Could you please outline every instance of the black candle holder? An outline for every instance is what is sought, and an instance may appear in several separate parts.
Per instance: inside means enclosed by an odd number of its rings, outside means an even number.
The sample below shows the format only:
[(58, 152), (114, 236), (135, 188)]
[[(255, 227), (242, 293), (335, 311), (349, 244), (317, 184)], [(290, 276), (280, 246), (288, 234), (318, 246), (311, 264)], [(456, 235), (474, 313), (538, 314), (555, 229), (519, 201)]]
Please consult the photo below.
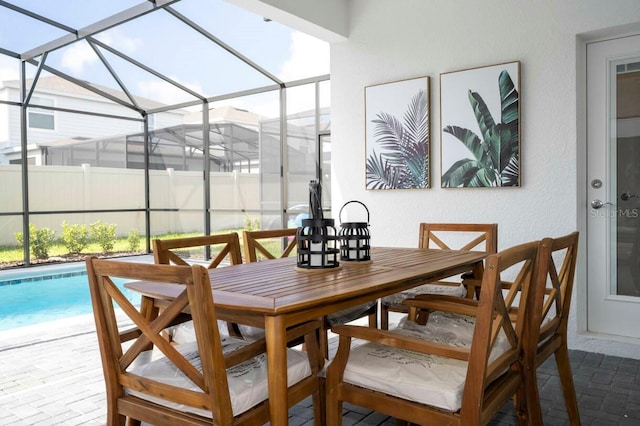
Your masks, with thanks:
[(302, 219), (302, 227), (298, 228), (297, 237), (298, 254), (297, 261), (297, 266), (301, 268), (310, 269), (315, 269), (334, 268), (340, 266), (337, 258), (339, 251), (337, 247), (337, 236), (333, 219)]
[[(345, 261), (367, 261), (371, 260), (370, 253), (370, 246), (369, 219), (369, 212), (365, 204), (359, 201), (353, 200), (343, 205), (339, 213), (339, 217), (341, 222), (341, 226), (339, 234), (340, 246), (340, 260)], [(342, 222), (342, 211), (349, 203), (356, 203), (362, 205), (366, 211), (367, 215), (367, 222)]]
[(321, 204), (321, 186), (318, 181), (312, 180), (309, 186), (309, 207), (311, 218), (302, 220), (302, 226), (298, 228), (296, 237), (298, 250), (297, 265), (299, 268), (310, 269), (317, 269), (334, 268), (340, 266), (337, 258), (339, 251), (337, 247), (337, 235), (333, 219), (324, 219)]

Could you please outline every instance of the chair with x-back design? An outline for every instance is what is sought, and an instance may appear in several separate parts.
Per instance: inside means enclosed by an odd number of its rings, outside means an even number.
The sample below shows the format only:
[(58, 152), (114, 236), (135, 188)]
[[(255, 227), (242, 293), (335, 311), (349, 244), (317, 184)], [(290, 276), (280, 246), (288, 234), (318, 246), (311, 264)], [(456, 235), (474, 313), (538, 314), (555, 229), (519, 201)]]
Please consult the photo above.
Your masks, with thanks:
[[(266, 361), (266, 340), (249, 341), (221, 335), (216, 324), (216, 310), (207, 270), (201, 265), (183, 266), (147, 264), (98, 259), (91, 257), (86, 260), (89, 284), (106, 387), (107, 424), (111, 426), (144, 423), (159, 425), (208, 425), (263, 424), (269, 422), (269, 402)], [(309, 396), (313, 396), (315, 424), (319, 426), (323, 419), (321, 387), (317, 374), (322, 362), (316, 336), (322, 322), (316, 319), (286, 331), (288, 342), (304, 336), (306, 351), (287, 350), (288, 370), (288, 390), (286, 396), (289, 408)], [(139, 312), (124, 295), (116, 283), (120, 280), (155, 282), (161, 285), (179, 285), (183, 290), (156, 316), (149, 316), (147, 312)], [(161, 334), (168, 327), (181, 320), (183, 311), (189, 311), (193, 319), (196, 338), (193, 342), (175, 345), (167, 341)]]
[[(489, 253), (495, 253), (497, 249), (497, 238), (498, 228), (497, 224), (437, 223), (421, 223), (419, 234), (419, 248), (448, 250), (452, 249), (463, 250), (483, 251)], [(389, 325), (389, 312), (395, 312), (408, 313), (407, 307), (402, 302), (406, 299), (422, 293), (451, 295), (456, 296), (463, 296), (471, 298), (477, 295), (477, 282), (471, 276), (461, 281), (446, 280), (435, 282), (426, 283), (420, 286), (382, 298), (380, 314), (382, 329), (387, 329)]]
[[(417, 424), (443, 424), (471, 426), (487, 424), (503, 404), (515, 396), (517, 413), (527, 413), (528, 398), (524, 395), (523, 353), (524, 339), (538, 340), (534, 329), (528, 337), (524, 334), (531, 315), (542, 308), (533, 302), (542, 290), (548, 253), (537, 255), (550, 247), (537, 241), (513, 247), (487, 257), (481, 283), (479, 300), (448, 297), (459, 302), (436, 307), (417, 298), (407, 300), (412, 312), (427, 309), (431, 312), (425, 325), (414, 322), (415, 316), (411, 315), (390, 331), (347, 325), (334, 327), (332, 331), (340, 336), (338, 351), (327, 370), (327, 423), (338, 426), (342, 423), (342, 403), (347, 402)], [(503, 290), (503, 277), (514, 277), (508, 292)], [(351, 346), (353, 338), (367, 341)], [(521, 306), (514, 311), (514, 304)]]
[[(238, 233), (229, 233), (167, 239), (153, 239), (154, 262), (158, 264), (177, 265), (187, 266), (194, 264), (200, 264), (210, 269), (225, 265), (236, 265), (242, 263), (242, 258)], [(169, 329), (165, 335), (171, 340), (176, 341), (193, 340), (194, 336), (193, 323), (188, 323)], [(227, 329), (228, 334), (238, 337), (242, 335), (238, 324), (219, 321), (221, 330)], [(252, 327), (245, 330), (245, 335), (251, 334)], [(144, 309), (153, 309), (145, 306)]]

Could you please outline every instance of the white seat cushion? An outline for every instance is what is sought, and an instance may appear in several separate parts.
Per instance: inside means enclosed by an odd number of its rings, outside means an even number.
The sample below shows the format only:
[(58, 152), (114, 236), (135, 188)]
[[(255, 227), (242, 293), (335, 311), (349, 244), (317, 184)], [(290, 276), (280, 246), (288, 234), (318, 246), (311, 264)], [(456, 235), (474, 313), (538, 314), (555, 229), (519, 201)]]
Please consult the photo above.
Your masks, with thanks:
[[(170, 333), (172, 341), (180, 344), (192, 342), (196, 341), (195, 331), (193, 321), (187, 321), (187, 322), (174, 326), (168, 328), (167, 331)], [(263, 338), (265, 335), (264, 329), (238, 324), (239, 329), (241, 334), (244, 339), (253, 340), (257, 340)], [(218, 320), (218, 326), (220, 334), (224, 337), (229, 335), (228, 327), (226, 321)]]
[(466, 294), (466, 289), (462, 284), (458, 285), (441, 285), (432, 283), (434, 284), (426, 284), (387, 296), (382, 298), (382, 304), (385, 306), (402, 306), (403, 301), (408, 298), (412, 298), (419, 294), (435, 294), (460, 297), (464, 297)]
[[(344, 381), (356, 385), (375, 390), (402, 398), (437, 407), (449, 411), (454, 412), (460, 410), (467, 370), (467, 362), (434, 355), (428, 355), (369, 342), (363, 345), (353, 345), (344, 374)], [(475, 318), (440, 312), (432, 312), (429, 317), (428, 325), (422, 326), (403, 319), (394, 331), (399, 333), (458, 347), (469, 348), (472, 341)], [(492, 361), (509, 348), (509, 344), (505, 336), (501, 335), (497, 339), (491, 354)]]
[[(267, 368), (266, 355), (262, 354), (226, 370), (232, 407), (234, 415), (243, 413), (268, 398)], [(181, 372), (158, 350), (154, 349), (141, 354), (136, 361), (128, 371), (164, 383), (196, 391), (201, 390)], [(288, 386), (292, 385), (311, 375), (311, 371), (306, 353), (291, 349), (287, 349), (288, 377)], [(183, 411), (211, 418), (212, 412), (199, 408), (177, 404), (167, 400), (150, 396), (141, 392), (127, 389), (127, 393), (152, 402)], [(175, 346), (200, 372), (202, 369), (196, 341)], [(228, 354), (250, 342), (232, 337), (226, 336), (222, 338), (223, 352)]]
[[(196, 341), (195, 332), (193, 321), (189, 321), (173, 326), (167, 328), (166, 330), (171, 337), (171, 341), (181, 344)], [(227, 324), (225, 321), (218, 320), (218, 324), (219, 332), (223, 337), (229, 335)]]

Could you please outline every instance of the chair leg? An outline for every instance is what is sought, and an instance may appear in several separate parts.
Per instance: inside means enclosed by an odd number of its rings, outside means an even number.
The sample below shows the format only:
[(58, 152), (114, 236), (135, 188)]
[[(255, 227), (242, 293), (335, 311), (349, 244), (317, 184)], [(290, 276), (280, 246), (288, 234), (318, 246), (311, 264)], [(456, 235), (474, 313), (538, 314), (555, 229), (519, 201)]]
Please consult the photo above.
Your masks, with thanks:
[(389, 322), (389, 311), (387, 306), (383, 303), (381, 303), (380, 314), (380, 328), (384, 330), (388, 330)]
[(326, 424), (326, 396), (326, 382), (325, 378), (318, 378), (318, 391), (312, 395), (314, 416), (314, 426), (322, 426)]
[(106, 424), (110, 426), (125, 426), (128, 421), (126, 416), (117, 413), (117, 408), (107, 407), (107, 420)]
[(342, 401), (340, 401), (333, 395), (329, 392), (326, 397), (326, 424), (334, 426), (342, 426)]
[[(524, 381), (514, 396), (513, 401), (517, 419), (519, 425), (543, 425), (539, 401), (539, 394), (535, 391), (533, 395), (529, 394), (530, 388)], [(533, 387), (538, 386), (534, 380)]]
[(377, 310), (377, 306), (375, 306), (375, 310), (370, 314), (368, 316), (368, 324), (370, 328), (377, 328), (378, 326)]
[(575, 386), (573, 380), (570, 363), (568, 350), (564, 339), (562, 343), (555, 353), (557, 367), (561, 383), (567, 411), (571, 426), (577, 426), (581, 424), (575, 390)]
[[(520, 367), (521, 371), (522, 382), (513, 399), (515, 410), (519, 425), (542, 425), (543, 421), (537, 382), (537, 371), (535, 359), (535, 354), (531, 357), (526, 356)], [(535, 352), (535, 347), (531, 349)]]

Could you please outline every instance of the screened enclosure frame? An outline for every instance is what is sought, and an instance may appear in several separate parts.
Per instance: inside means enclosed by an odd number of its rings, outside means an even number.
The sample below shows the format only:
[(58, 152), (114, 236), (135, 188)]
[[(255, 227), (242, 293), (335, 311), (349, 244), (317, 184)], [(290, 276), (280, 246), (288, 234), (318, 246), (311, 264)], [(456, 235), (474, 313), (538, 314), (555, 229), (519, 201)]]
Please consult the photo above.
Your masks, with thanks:
[[(63, 31), (68, 34), (23, 52), (15, 52), (0, 45), (0, 54), (19, 60), (20, 102), (0, 100), (2, 104), (20, 108), (20, 149), (22, 189), (22, 211), (0, 212), (0, 216), (22, 216), (22, 232), (24, 240), (24, 266), (30, 266), (30, 249), (29, 226), (31, 216), (90, 213), (125, 213), (134, 212), (145, 213), (145, 252), (151, 253), (152, 213), (168, 211), (168, 209), (152, 207), (150, 197), (150, 149), (155, 129), (150, 129), (149, 117), (155, 114), (190, 107), (201, 106), (202, 116), (202, 128), (203, 208), (202, 215), (204, 234), (211, 234), (211, 213), (218, 210), (213, 210), (210, 192), (211, 180), (211, 126), (208, 106), (215, 102), (271, 92), (277, 93), (279, 103), (280, 163), (280, 223), (284, 226), (287, 215), (288, 167), (286, 154), (288, 133), (286, 95), (287, 89), (307, 85), (315, 85), (315, 141), (320, 145), (320, 135), (329, 135), (329, 130), (320, 128), (320, 117), (319, 88), (321, 83), (329, 80), (329, 75), (323, 75), (291, 81), (282, 80), (172, 7), (181, 0), (160, 0), (144, 2), (82, 28), (74, 28), (5, 1), (0, 0), (0, 9), (5, 8)], [(29, 201), (28, 126), (29, 107), (37, 109), (139, 122), (143, 126), (140, 135), (144, 141), (144, 207), (127, 209), (61, 210), (31, 210)], [(183, 25), (199, 34), (272, 82), (268, 85), (215, 96), (206, 96), (94, 37), (102, 32), (161, 10), (166, 12)], [(33, 95), (43, 71), (67, 81), (138, 114), (139, 118), (122, 115), (78, 110), (64, 107), (41, 105), (33, 103)], [(73, 76), (47, 64), (47, 58), (53, 52), (72, 44), (87, 42), (121, 90), (121, 96)], [(192, 101), (169, 105), (146, 107), (141, 104), (103, 52), (108, 52), (123, 61), (152, 75), (194, 98)], [(36, 68), (31, 80), (27, 75), (27, 64)], [(317, 157), (316, 178), (321, 179), (320, 161)]]

